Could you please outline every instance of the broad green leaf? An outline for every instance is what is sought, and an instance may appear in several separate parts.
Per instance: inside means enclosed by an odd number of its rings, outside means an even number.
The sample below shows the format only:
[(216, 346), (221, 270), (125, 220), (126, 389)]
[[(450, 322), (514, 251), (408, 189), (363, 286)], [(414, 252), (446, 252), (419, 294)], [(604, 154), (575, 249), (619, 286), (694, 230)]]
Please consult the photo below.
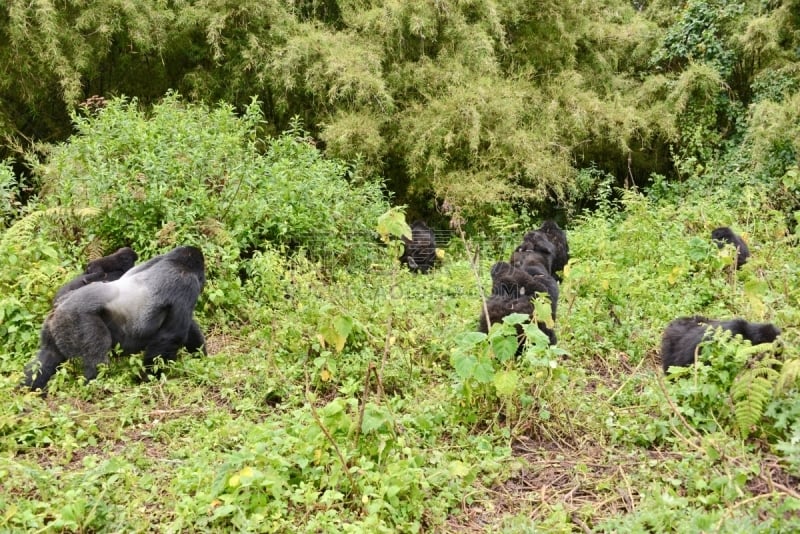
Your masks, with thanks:
[(41, 247), (41, 249), (42, 253), (51, 258), (55, 259), (59, 259), (59, 253), (53, 248), (49, 246), (45, 245)]
[(337, 333), (342, 337), (347, 338), (352, 331), (353, 327), (353, 320), (350, 316), (337, 316), (334, 320), (334, 327)]
[(524, 323), (530, 320), (530, 318), (528, 315), (520, 313), (513, 313), (503, 318), (503, 323), (510, 325), (515, 325)]
[(459, 478), (463, 478), (469, 475), (470, 471), (470, 467), (463, 462), (458, 460), (453, 460), (448, 465), (448, 470), (450, 475)]
[(494, 376), (495, 371), (491, 361), (483, 360), (478, 362), (473, 371), (474, 378), (478, 381), (482, 383), (487, 383), (491, 382)]
[(744, 285), (744, 290), (745, 294), (749, 297), (760, 297), (767, 294), (769, 290), (769, 284), (764, 280), (756, 279), (752, 279), (747, 281)]
[(367, 434), (376, 431), (383, 427), (391, 427), (391, 418), (388, 411), (383, 407), (369, 402), (365, 407), (362, 422), (362, 433)]
[(412, 234), (411, 229), (405, 219), (405, 214), (398, 208), (393, 208), (378, 217), (378, 221), (376, 229), (382, 241), (387, 242), (392, 238), (398, 238), (403, 236), (411, 240)]
[(517, 349), (519, 345), (516, 336), (504, 336), (492, 339), (492, 349), (495, 355), (500, 362), (503, 362), (515, 356)]
[(230, 477), (228, 481), (228, 485), (233, 488), (238, 487), (241, 483), (243, 478), (251, 479), (254, 475), (253, 467), (246, 466), (236, 473)]
[(519, 377), (517, 372), (513, 370), (500, 370), (494, 375), (493, 383), (499, 396), (510, 397), (516, 393), (519, 382)]
[(353, 326), (353, 319), (348, 316), (337, 315), (330, 320), (330, 317), (320, 328), (320, 332), (325, 342), (333, 346), (337, 353), (340, 353), (344, 347), (348, 337), (352, 330)]
[(478, 344), (484, 340), (488, 336), (484, 333), (475, 331), (470, 331), (456, 336), (455, 340), (457, 345), (461, 347), (470, 347)]
[(545, 294), (544, 298), (537, 298), (533, 300), (535, 315), (537, 321), (544, 322), (548, 328), (553, 328), (555, 323), (552, 317), (552, 311), (550, 302), (548, 297)]
[(459, 376), (464, 379), (472, 378), (475, 367), (477, 364), (477, 358), (472, 354), (461, 352), (457, 352), (452, 356), (453, 366)]

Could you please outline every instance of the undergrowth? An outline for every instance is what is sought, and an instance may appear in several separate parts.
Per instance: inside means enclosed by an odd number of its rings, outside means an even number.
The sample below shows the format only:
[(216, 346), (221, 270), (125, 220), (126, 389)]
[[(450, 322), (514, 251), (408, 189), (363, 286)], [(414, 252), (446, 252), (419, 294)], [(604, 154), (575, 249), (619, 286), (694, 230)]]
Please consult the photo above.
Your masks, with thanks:
[[(100, 124), (81, 124), (85, 138), (59, 148), (40, 170), (53, 187), (52, 195), (18, 213), (0, 239), (0, 525), (3, 531), (133, 532), (160, 531), (348, 532), (527, 531), (789, 532), (800, 528), (800, 444), (797, 338), (800, 271), (795, 266), (794, 238), (768, 190), (754, 185), (733, 199), (716, 192), (673, 198), (628, 191), (568, 223), (571, 260), (561, 283), (556, 347), (548, 347), (534, 326), (526, 325), (528, 344), (516, 359), (516, 316), (482, 334), (475, 332), (492, 262), (508, 256), (534, 217), (496, 223), (506, 230), (472, 238), (455, 233), (431, 276), (412, 275), (398, 263), (405, 217), (339, 163), (308, 152), (307, 142), (294, 131), (267, 147), (250, 144), (224, 108), (216, 119), (242, 151), (234, 165), (218, 160), (211, 140), (189, 156), (169, 145), (164, 134), (198, 110), (164, 108), (151, 124), (126, 102), (106, 112), (135, 126), (148, 162), (117, 154), (94, 182), (78, 175), (78, 163), (137, 138), (132, 131), (94, 132)], [(201, 243), (209, 263), (209, 280), (196, 313), (208, 339), (208, 357), (181, 356), (159, 379), (138, 383), (141, 356), (115, 357), (96, 380), (84, 386), (77, 365), (67, 364), (52, 378), (46, 398), (18, 389), (23, 366), (35, 354), (39, 330), (56, 287), (80, 268), (87, 256), (132, 242), (143, 257), (170, 246), (177, 238)], [(695, 314), (776, 323), (784, 331), (778, 343), (756, 347), (724, 335), (707, 340), (697, 366), (665, 378), (657, 355), (662, 330), (675, 317)], [(733, 269), (734, 251), (709, 242), (712, 227), (732, 224), (747, 240), (753, 256), (741, 270)], [(139, 218), (125, 210), (102, 193), (115, 182), (163, 210)], [(180, 174), (190, 180), (163, 190), (163, 180), (138, 178), (144, 172)], [(231, 184), (250, 187), (243, 206), (225, 203)], [(168, 173), (155, 163), (162, 148), (174, 159)], [(315, 214), (328, 209), (332, 218), (312, 229)], [(338, 204), (333, 193), (347, 189), (347, 202)], [(342, 231), (355, 216), (354, 235)], [(260, 222), (248, 230), (248, 212)]]

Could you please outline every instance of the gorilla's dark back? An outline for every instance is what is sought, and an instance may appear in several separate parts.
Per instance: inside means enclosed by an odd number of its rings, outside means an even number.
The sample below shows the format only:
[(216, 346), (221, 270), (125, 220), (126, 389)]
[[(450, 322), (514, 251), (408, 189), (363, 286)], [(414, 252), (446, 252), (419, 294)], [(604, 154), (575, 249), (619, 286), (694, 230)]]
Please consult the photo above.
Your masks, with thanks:
[[(531, 274), (525, 270), (517, 268), (507, 262), (500, 262), (494, 264), (490, 271), (492, 278), (492, 295), (486, 300), (486, 310), (488, 317), (482, 312), (479, 318), (478, 330), (487, 334), (490, 325), (502, 321), (504, 317), (514, 313), (521, 313), (529, 316), (533, 316), (534, 308), (532, 299), (539, 298), (536, 294), (543, 293), (549, 297), (552, 319), (555, 320), (557, 308), (558, 294), (558, 285), (553, 278), (542, 269), (540, 274)], [(536, 326), (547, 335), (551, 344), (555, 344), (557, 340), (555, 333), (544, 321), (539, 321)], [(519, 340), (518, 355), (524, 344), (524, 338), (521, 326), (517, 326), (517, 333)]]
[(548, 238), (555, 248), (552, 264), (552, 273), (563, 270), (569, 259), (569, 248), (566, 234), (554, 220), (547, 220), (541, 225), (540, 229)]
[(138, 256), (134, 250), (129, 247), (122, 247), (114, 253), (89, 262), (85, 270), (85, 274), (97, 273), (99, 272), (104, 273), (111, 277), (115, 276), (117, 279), (134, 266)]
[(135, 251), (128, 247), (124, 247), (119, 249), (114, 253), (90, 262), (83, 273), (75, 277), (69, 282), (65, 284), (57, 291), (53, 301), (55, 303), (59, 301), (68, 293), (89, 284), (96, 282), (108, 282), (117, 280), (125, 273), (133, 267), (138, 257)]
[(512, 254), (509, 262), (516, 267), (521, 267), (523, 263), (534, 264), (539, 264), (545, 268), (547, 272), (552, 274), (553, 268), (553, 262), (555, 255), (555, 247), (543, 232), (535, 230), (525, 234), (522, 244), (519, 245)]
[[(566, 234), (554, 221), (545, 221), (540, 228), (526, 233), (521, 244), (514, 250), (508, 262), (498, 262), (493, 265), (491, 272), (493, 283), (491, 297), (486, 301), (487, 320), (486, 313), (481, 313), (479, 321), (479, 331), (487, 332), (491, 324), (502, 321), (504, 317), (512, 313), (524, 313), (532, 316), (534, 309), (531, 299), (539, 293), (545, 294), (549, 297), (552, 321), (556, 318), (559, 293), (559, 279), (555, 273), (566, 265), (569, 255)], [(545, 322), (539, 321), (537, 325), (548, 337), (552, 345), (557, 343), (555, 332)], [(520, 339), (519, 353), (523, 347), (522, 327), (517, 328)]]
[(537, 293), (544, 293), (548, 295), (551, 307), (552, 318), (555, 319), (559, 292), (558, 285), (553, 278), (545, 273), (533, 275), (523, 269), (517, 268), (506, 262), (497, 262), (491, 269), (493, 283), (492, 288), (492, 295), (511, 299), (522, 298), (529, 300), (535, 297)]
[(672, 366), (689, 366), (694, 363), (696, 349), (706, 337), (708, 331), (716, 327), (731, 332), (732, 336), (738, 335), (754, 344), (773, 342), (781, 333), (780, 329), (772, 323), (752, 323), (740, 318), (722, 321), (710, 319), (702, 316), (679, 317), (669, 323), (662, 336), (661, 351), (662, 367), (665, 372)]

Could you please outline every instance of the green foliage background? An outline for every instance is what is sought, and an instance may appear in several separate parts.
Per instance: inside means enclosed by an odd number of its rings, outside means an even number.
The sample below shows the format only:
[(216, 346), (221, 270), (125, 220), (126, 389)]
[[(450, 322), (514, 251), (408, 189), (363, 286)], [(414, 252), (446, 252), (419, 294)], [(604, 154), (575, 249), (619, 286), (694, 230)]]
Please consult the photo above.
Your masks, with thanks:
[[(90, 95), (135, 97), (144, 104), (154, 104), (170, 89), (207, 104), (223, 100), (242, 113), (255, 95), (262, 104), (266, 130), (274, 135), (288, 128), (296, 116), (330, 156), (358, 162), (366, 176), (384, 175), (397, 199), (417, 213), (433, 216), (436, 203), (447, 201), (475, 217), (500, 214), (520, 205), (578, 207), (592, 203), (596, 183), (578, 179), (581, 169), (596, 168), (613, 175), (617, 184), (647, 184), (653, 171), (673, 180), (710, 170), (718, 156), (738, 148), (747, 132), (750, 105), (774, 106), (773, 115), (797, 108), (789, 102), (798, 89), (798, 1), (767, 2), (691, 1), (526, 2), (521, 0), (429, 1), (304, 0), (299, 2), (265, 1), (127, 1), (67, 2), (10, 0), (0, 7), (0, 62), (7, 66), (0, 75), (0, 130), (3, 140), (1, 157), (21, 154), (39, 141), (64, 140), (72, 131), (69, 114)], [(793, 147), (786, 156), (797, 159)]]

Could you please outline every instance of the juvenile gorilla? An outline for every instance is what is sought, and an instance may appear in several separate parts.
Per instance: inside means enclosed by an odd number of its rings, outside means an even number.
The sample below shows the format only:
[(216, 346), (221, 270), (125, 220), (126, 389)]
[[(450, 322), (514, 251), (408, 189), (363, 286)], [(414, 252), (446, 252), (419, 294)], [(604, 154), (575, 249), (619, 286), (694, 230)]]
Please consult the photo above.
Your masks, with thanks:
[(138, 257), (135, 251), (128, 247), (124, 247), (119, 249), (114, 253), (92, 261), (88, 264), (84, 272), (73, 279), (58, 290), (54, 298), (54, 303), (56, 303), (68, 293), (94, 282), (108, 282), (118, 280), (122, 275), (133, 267)]
[[(505, 317), (513, 313), (522, 313), (530, 316), (535, 312), (531, 299), (536, 298), (537, 293), (544, 293), (549, 296), (551, 308), (551, 318), (555, 320), (557, 307), (558, 293), (558, 286), (552, 278), (546, 273), (532, 275), (505, 262), (498, 262), (491, 269), (493, 284), (491, 297), (487, 300), (488, 322), (485, 314), (481, 313), (479, 321), (479, 331), (487, 334), (490, 325), (501, 321)], [(536, 326), (548, 336), (551, 345), (555, 345), (557, 341), (555, 333), (544, 321), (539, 321)], [(519, 353), (524, 343), (521, 327), (518, 327), (518, 336), (520, 340)]]
[(539, 229), (528, 232), (523, 238), (523, 242), (515, 251), (516, 256), (512, 256), (512, 262), (516, 265), (521, 257), (530, 260), (533, 253), (538, 254), (538, 261), (547, 268), (550, 274), (560, 281), (560, 277), (556, 273), (563, 270), (569, 259), (569, 248), (565, 232), (561, 229), (555, 221), (549, 220), (543, 223)]
[(82, 358), (86, 381), (96, 378), (98, 364), (107, 363), (109, 351), (118, 343), (126, 355), (144, 350), (145, 368), (151, 368), (156, 357), (160, 356), (167, 360), (174, 360), (180, 347), (186, 347), (190, 352), (205, 351), (203, 335), (193, 317), (194, 308), (205, 282), (203, 253), (196, 247), (181, 246), (141, 264), (128, 271), (118, 280), (106, 283), (91, 283), (64, 295), (44, 321), (40, 337), (40, 348), (37, 358), (26, 367), (24, 384), (32, 389), (44, 389), (48, 381), (62, 363), (71, 358)]
[(406, 263), (412, 272), (420, 272), (424, 274), (428, 272), (434, 265), (436, 257), (436, 244), (435, 235), (432, 229), (427, 226), (425, 222), (418, 220), (411, 225), (412, 237), (411, 239), (404, 237), (402, 239), (404, 243), (404, 251), (400, 258), (401, 262)]
[(747, 262), (750, 256), (750, 251), (743, 239), (728, 227), (721, 227), (713, 230), (711, 234), (712, 239), (720, 249), (727, 244), (729, 244), (735, 247), (737, 251), (735, 266), (738, 269)]
[(695, 360), (695, 353), (699, 344), (704, 340), (708, 332), (714, 328), (721, 328), (750, 341), (754, 345), (764, 343), (773, 342), (781, 332), (779, 328), (770, 323), (752, 323), (740, 318), (723, 321), (710, 319), (700, 316), (678, 318), (669, 323), (662, 337), (661, 350), (662, 367), (665, 373), (672, 366), (691, 366)]

